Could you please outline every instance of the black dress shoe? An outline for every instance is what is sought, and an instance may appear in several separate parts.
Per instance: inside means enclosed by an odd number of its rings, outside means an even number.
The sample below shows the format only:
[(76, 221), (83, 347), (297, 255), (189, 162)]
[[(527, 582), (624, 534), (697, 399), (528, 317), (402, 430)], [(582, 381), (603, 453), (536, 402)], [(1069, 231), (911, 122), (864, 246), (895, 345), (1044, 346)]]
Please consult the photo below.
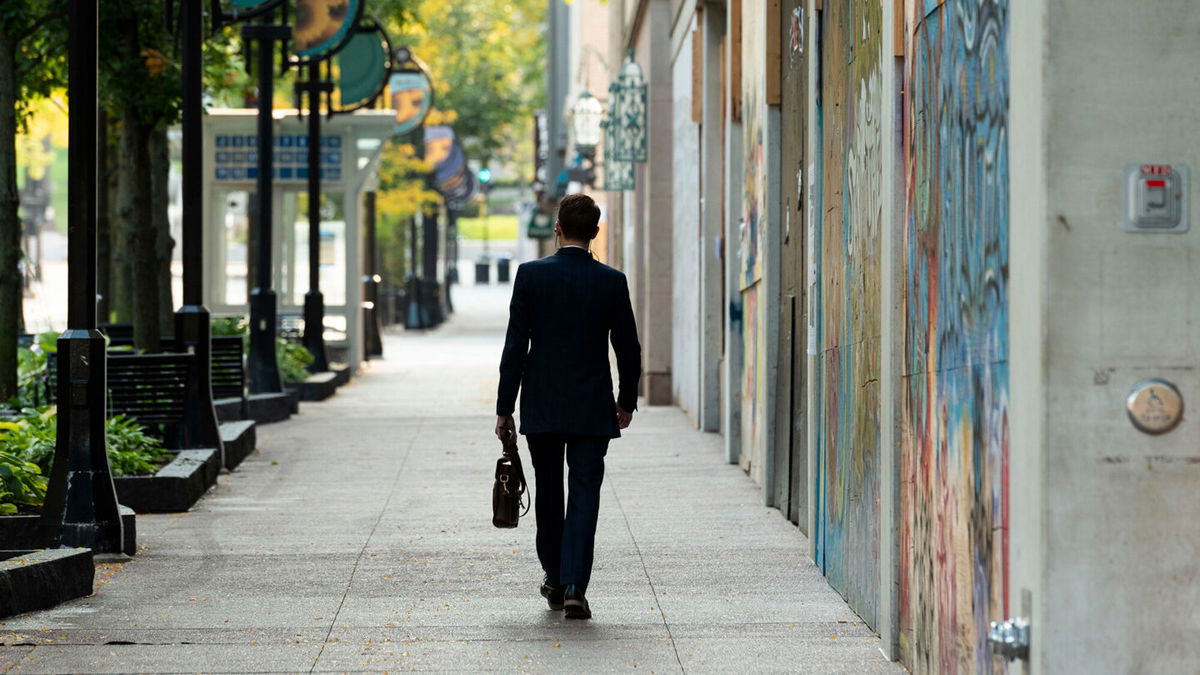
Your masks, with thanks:
[(546, 599), (551, 610), (562, 610), (564, 607), (564, 588), (553, 586), (543, 583), (540, 588), (541, 595)]
[(583, 593), (578, 590), (575, 585), (568, 585), (564, 592), (564, 611), (566, 619), (590, 619), (592, 615), (590, 611), (589, 605)]

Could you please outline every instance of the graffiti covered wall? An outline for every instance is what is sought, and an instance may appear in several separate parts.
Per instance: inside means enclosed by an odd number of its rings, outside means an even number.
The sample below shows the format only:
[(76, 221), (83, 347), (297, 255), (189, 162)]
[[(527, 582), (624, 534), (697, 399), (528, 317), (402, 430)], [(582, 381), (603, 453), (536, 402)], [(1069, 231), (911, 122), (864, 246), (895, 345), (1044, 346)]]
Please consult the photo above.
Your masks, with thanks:
[(741, 447), (740, 464), (760, 485), (764, 485), (768, 411), (767, 384), (767, 311), (776, 307), (764, 298), (764, 231), (767, 226), (767, 174), (764, 144), (767, 111), (765, 101), (765, 54), (760, 36), (765, 36), (766, 24), (762, 3), (748, 1), (743, 4), (743, 146), (742, 209), (740, 227), (741, 274), (739, 279), (743, 304), (743, 345)]
[(1007, 121), (1008, 117), (1008, 0), (908, 0), (904, 157), (906, 166), (905, 229), (897, 267), (902, 283), (903, 336), (898, 357), (901, 369), (899, 609), (901, 658), (916, 673), (984, 673), (1003, 668), (989, 656), (986, 641), (987, 622), (1008, 617), (1008, 217)]
[(816, 407), (815, 412), (817, 466), (816, 561), (830, 582), (871, 626), (877, 626), (879, 589), (879, 526), (880, 254), (882, 166), (881, 151), (882, 96), (881, 91), (882, 12), (880, 3), (857, 0), (829, 0), (821, 14), (821, 78), (820, 99), (821, 149), (820, 190), (815, 248), (818, 256), (817, 321)]

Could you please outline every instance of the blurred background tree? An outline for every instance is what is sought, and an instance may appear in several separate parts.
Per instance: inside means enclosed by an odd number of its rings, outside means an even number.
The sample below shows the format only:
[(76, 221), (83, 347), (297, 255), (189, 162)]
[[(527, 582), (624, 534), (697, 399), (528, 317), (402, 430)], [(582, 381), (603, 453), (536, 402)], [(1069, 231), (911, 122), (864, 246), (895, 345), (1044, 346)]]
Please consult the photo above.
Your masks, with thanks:
[(55, 89), (66, 85), (66, 0), (4, 0), (0, 5), (0, 400), (7, 400), (17, 395), (17, 337), (22, 328), (22, 308), (21, 243), (22, 229), (17, 177), (17, 134), (27, 126), (31, 111)]

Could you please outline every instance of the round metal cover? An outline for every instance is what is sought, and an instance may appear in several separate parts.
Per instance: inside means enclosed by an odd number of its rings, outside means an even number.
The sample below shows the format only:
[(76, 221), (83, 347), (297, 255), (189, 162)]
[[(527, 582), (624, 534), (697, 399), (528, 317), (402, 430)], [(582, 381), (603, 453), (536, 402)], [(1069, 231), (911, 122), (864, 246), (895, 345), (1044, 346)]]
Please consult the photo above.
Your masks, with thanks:
[(1174, 384), (1162, 379), (1154, 378), (1139, 382), (1133, 388), (1127, 399), (1127, 410), (1131, 421), (1137, 429), (1149, 434), (1162, 434), (1172, 430), (1182, 421), (1184, 410), (1184, 401), (1182, 395)]

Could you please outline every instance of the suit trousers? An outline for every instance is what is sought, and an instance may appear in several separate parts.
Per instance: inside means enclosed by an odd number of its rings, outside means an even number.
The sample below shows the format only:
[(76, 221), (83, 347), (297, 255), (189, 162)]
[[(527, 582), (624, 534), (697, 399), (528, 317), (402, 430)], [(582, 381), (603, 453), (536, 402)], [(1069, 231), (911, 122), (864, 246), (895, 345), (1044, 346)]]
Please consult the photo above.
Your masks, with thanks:
[[(547, 583), (552, 586), (574, 585), (582, 593), (586, 592), (592, 569), (601, 487), (604, 475), (604, 461), (610, 439), (605, 437), (563, 434), (529, 434), (527, 438), (535, 474), (535, 515), (537, 527), (536, 543), (539, 560), (545, 573)], [(569, 470), (567, 499), (564, 506), (563, 464), (564, 453)]]

